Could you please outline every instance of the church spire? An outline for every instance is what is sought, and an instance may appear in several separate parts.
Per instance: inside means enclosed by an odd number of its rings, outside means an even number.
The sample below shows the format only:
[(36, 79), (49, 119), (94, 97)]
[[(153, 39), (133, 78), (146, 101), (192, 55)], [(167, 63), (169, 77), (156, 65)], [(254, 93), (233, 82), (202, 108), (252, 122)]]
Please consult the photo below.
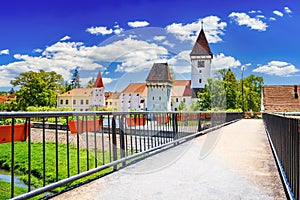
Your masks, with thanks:
[(191, 53), (190, 52), (190, 56), (206, 55), (210, 55), (212, 59), (213, 55), (211, 51), (207, 40), (203, 29), (203, 21), (201, 21), (201, 30), (198, 36)]
[(94, 84), (94, 88), (99, 88), (104, 87), (103, 81), (102, 78), (100, 71), (99, 70), (97, 78)]

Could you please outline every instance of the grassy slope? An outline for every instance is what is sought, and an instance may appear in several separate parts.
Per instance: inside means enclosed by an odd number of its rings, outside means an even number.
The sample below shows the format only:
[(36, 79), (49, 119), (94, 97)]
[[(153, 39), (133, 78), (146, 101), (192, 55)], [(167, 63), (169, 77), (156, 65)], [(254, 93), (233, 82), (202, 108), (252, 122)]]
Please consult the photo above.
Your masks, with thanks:
[[(43, 158), (42, 143), (31, 143), (31, 185), (37, 188), (43, 186)], [(15, 142), (15, 173), (16, 173), (22, 176), (22, 180), (26, 183), (28, 181), (28, 177), (27, 173), (28, 169), (28, 142)], [(56, 181), (56, 167), (55, 169), (56, 148), (55, 143), (46, 143), (46, 184), (52, 183)], [(58, 156), (59, 160), (58, 169), (58, 178), (59, 180), (67, 178), (67, 149), (65, 144), (58, 144)], [(0, 144), (0, 168), (10, 171), (11, 167), (11, 143)], [(71, 145), (70, 146), (70, 176), (77, 174), (77, 148)], [(80, 171), (82, 172), (87, 170), (86, 149), (80, 149)], [(89, 169), (94, 168), (95, 164), (95, 159), (93, 155), (93, 151), (90, 151), (89, 156)], [(63, 187), (54, 190), (57, 191), (62, 190), (69, 186), (77, 184), (80, 181), (76, 181)], [(89, 178), (92, 178), (109, 171), (112, 169), (108, 169), (104, 171), (91, 176)], [(102, 164), (100, 157), (102, 155), (98, 151), (99, 158), (97, 162), (98, 166)], [(109, 159), (108, 153), (105, 153), (105, 159), (107, 163)], [(81, 182), (88, 179), (88, 178), (84, 178)]]

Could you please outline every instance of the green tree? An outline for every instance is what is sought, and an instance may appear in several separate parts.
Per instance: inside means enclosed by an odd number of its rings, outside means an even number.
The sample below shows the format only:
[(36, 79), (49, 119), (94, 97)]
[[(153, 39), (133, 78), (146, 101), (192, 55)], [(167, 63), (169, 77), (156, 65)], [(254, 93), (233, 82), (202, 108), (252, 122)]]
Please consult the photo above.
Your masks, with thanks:
[(88, 81), (87, 88), (93, 88), (95, 81), (94, 76), (92, 79)]
[(186, 111), (187, 109), (185, 102), (182, 100), (178, 106), (178, 111)]
[(72, 88), (79, 88), (81, 87), (80, 83), (79, 70), (78, 72), (79, 68), (80, 67), (76, 67), (73, 74), (71, 82)]
[(226, 73), (223, 79), (223, 81), (226, 93), (226, 105), (227, 109), (235, 109), (239, 107), (238, 100), (238, 81), (237, 81), (234, 73), (229, 69)]
[(43, 70), (39, 70), (41, 71), (35, 72), (31, 71), (22, 73), (17, 77), (10, 82), (14, 86), (20, 86), (20, 89), (16, 93), (16, 100), (18, 107), (18, 109), (22, 110), (26, 110), (27, 106), (49, 106), (51, 107), (56, 106), (56, 97), (61, 91), (63, 87), (61, 83), (63, 82), (63, 77), (55, 72), (46, 72)]

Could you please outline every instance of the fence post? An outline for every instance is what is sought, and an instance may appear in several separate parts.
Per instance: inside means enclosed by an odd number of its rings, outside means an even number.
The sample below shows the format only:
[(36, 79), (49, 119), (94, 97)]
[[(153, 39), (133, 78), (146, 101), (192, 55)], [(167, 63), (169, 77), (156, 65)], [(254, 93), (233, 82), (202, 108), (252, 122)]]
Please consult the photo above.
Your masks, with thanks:
[[(125, 156), (125, 147), (124, 132), (125, 128), (124, 124), (125, 118), (124, 114), (122, 114), (119, 121), (119, 129), (120, 145), (120, 152), (121, 158), (124, 158)], [(126, 162), (122, 162), (122, 163), (123, 168), (126, 164)]]
[(201, 122), (201, 113), (198, 113), (197, 116), (198, 125), (197, 132), (198, 132), (202, 131)]
[[(116, 130), (116, 126), (115, 115), (113, 115), (112, 122), (112, 140), (113, 146), (112, 144), (113, 148), (112, 146), (113, 156), (113, 161), (116, 161), (117, 159), (117, 145)], [(117, 165), (115, 165), (114, 168), (114, 170), (117, 170)]]
[(174, 138), (178, 135), (178, 126), (177, 117), (177, 113), (173, 113), (172, 115), (172, 119), (173, 131), (173, 139), (177, 139), (178, 138)]

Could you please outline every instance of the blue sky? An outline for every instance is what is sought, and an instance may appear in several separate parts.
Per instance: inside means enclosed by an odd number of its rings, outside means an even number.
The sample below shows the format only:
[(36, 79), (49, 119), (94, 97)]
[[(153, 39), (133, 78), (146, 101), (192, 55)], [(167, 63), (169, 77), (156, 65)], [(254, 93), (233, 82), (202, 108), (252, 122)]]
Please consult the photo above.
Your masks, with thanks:
[(63, 76), (65, 80), (70, 80), (74, 69), (78, 66), (82, 85), (92, 78), (96, 76), (98, 71), (102, 73), (107, 91), (120, 91), (130, 82), (143, 82), (154, 62), (168, 62), (175, 72), (177, 79), (190, 79), (190, 65), (189, 54), (197, 35), (201, 28), (201, 21), (204, 21), (204, 29), (214, 56), (212, 65), (214, 69), (229, 68), (236, 72), (237, 78), (241, 78), (241, 67), (245, 67), (245, 76), (252, 74), (263, 76), (265, 85), (300, 84), (299, 78), (300, 72), (300, 41), (299, 37), (300, 5), (297, 0), (248, 0), (242, 1), (234, 0), (225, 2), (217, 0), (206, 1), (202, 0), (183, 1), (179, 0), (167, 1), (150, 0), (134, 1), (100, 1), (92, 0), (72, 1), (68, 0), (58, 1), (11, 0), (1, 2), (0, 11), (0, 90), (8, 90), (12, 87), (9, 82), (22, 72), (43, 69), (47, 71), (55, 71)]

